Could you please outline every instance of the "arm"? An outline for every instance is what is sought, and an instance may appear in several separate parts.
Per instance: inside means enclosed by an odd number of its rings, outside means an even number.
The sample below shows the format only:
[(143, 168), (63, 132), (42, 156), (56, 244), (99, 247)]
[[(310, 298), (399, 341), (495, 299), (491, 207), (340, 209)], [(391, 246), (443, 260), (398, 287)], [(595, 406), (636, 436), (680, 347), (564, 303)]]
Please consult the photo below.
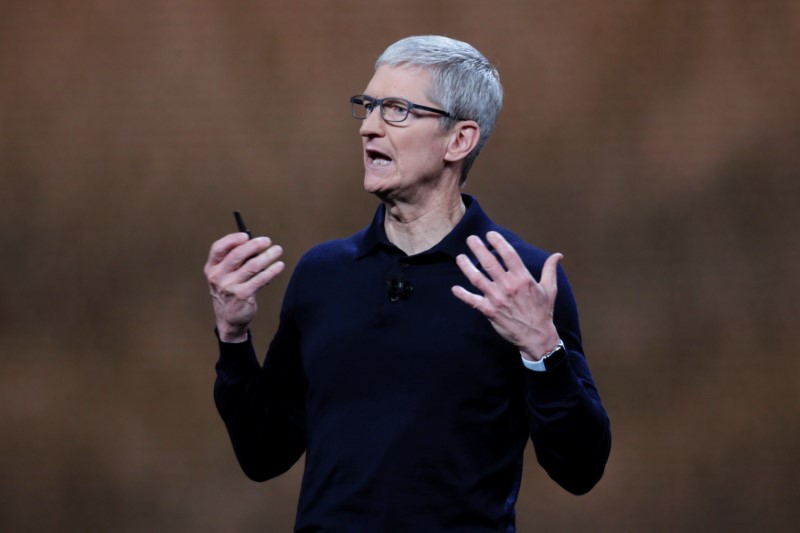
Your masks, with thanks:
[(575, 307), (565, 279), (563, 284), (567, 292), (556, 301), (558, 290), (558, 262), (562, 256), (555, 253), (545, 261), (539, 283), (535, 280), (513, 247), (498, 232), (488, 232), (487, 239), (501, 257), (503, 264), (491, 253), (480, 238), (472, 236), (466, 241), (486, 274), (479, 271), (465, 255), (457, 257), (457, 263), (467, 278), (482, 294), (474, 294), (459, 286), (453, 287), (453, 295), (482, 312), (501, 336), (518, 348), (525, 359), (537, 361), (555, 346), (560, 338), (566, 343), (568, 354), (562, 362), (546, 372), (526, 370), (527, 398), (531, 423), (531, 437), (540, 463), (554, 480), (567, 490), (576, 494), (585, 493), (597, 483), (602, 475), (610, 448), (610, 434), (608, 418), (601, 404), (580, 347)]
[(215, 313), (220, 355), (214, 392), (215, 403), (229, 433), (237, 458), (246, 474), (254, 480), (265, 480), (284, 472), (299, 458), (305, 447), (302, 375), (292, 363), (289, 327), (281, 326), (273, 344), (277, 348), (274, 355), (268, 357), (262, 369), (258, 363), (248, 331), (249, 325), (257, 311), (256, 293), (283, 270), (284, 264), (278, 260), (283, 250), (264, 237), (249, 240), (244, 232), (225, 236), (213, 244), (204, 271), (208, 281)]
[(550, 365), (545, 373), (525, 370), (526, 389), (531, 433), (538, 461), (553, 479), (557, 480), (562, 487), (575, 494), (582, 494), (588, 491), (601, 479), (610, 450), (611, 438), (609, 421), (582, 350), (577, 309), (571, 289), (563, 271), (559, 270), (559, 289), (554, 308), (554, 322), (566, 347), (566, 356), (555, 365)]
[(305, 417), (305, 381), (296, 351), (290, 345), (292, 341), (288, 326), (281, 325), (262, 368), (258, 363), (251, 339), (241, 343), (220, 343), (220, 357), (216, 366), (217, 376), (214, 388), (214, 398), (217, 409), (227, 429), (237, 460), (247, 476), (256, 481), (265, 481), (286, 472), (300, 457), (306, 448)]
[(566, 343), (568, 356), (548, 372), (525, 370), (526, 388), (531, 434), (538, 462), (558, 484), (573, 494), (585, 494), (601, 479), (610, 452), (611, 438), (609, 421), (589, 372), (584, 356)]

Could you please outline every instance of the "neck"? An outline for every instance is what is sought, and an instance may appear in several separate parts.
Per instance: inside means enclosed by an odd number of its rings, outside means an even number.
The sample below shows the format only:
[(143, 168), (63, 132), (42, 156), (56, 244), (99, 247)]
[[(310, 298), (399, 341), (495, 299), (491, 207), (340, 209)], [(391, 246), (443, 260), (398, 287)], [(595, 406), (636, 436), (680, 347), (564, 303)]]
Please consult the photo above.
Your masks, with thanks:
[(413, 255), (426, 251), (440, 242), (456, 225), (461, 219), (465, 211), (465, 206), (461, 198), (460, 192), (443, 197), (435, 197), (430, 200), (410, 203), (392, 203), (384, 202), (386, 209), (384, 226), (388, 240), (409, 255)]

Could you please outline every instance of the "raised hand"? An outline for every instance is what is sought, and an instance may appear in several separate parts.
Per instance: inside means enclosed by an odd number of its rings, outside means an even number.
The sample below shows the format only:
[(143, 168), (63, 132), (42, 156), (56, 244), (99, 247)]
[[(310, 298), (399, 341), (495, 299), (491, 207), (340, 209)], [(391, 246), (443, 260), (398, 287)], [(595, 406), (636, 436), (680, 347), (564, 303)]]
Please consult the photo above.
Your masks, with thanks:
[(284, 270), (285, 264), (278, 260), (283, 252), (281, 247), (273, 244), (269, 237), (259, 237), (249, 240), (246, 234), (241, 232), (227, 235), (212, 244), (204, 270), (209, 286), (216, 318), (216, 325), (222, 342), (241, 342), (247, 339), (247, 330), (257, 311), (256, 293)]
[(485, 273), (481, 272), (464, 254), (458, 255), (456, 262), (466, 277), (481, 294), (475, 294), (460, 286), (454, 286), (451, 291), (460, 300), (483, 313), (501, 336), (518, 347), (524, 357), (537, 361), (558, 343), (558, 334), (553, 322), (553, 312), (557, 289), (557, 265), (563, 256), (559, 253), (551, 255), (544, 264), (540, 281), (535, 280), (513, 247), (499, 233), (492, 231), (485, 236), (487, 240), (499, 254), (502, 263), (495, 257), (480, 238), (474, 235), (468, 237), (467, 244), (478, 260)]

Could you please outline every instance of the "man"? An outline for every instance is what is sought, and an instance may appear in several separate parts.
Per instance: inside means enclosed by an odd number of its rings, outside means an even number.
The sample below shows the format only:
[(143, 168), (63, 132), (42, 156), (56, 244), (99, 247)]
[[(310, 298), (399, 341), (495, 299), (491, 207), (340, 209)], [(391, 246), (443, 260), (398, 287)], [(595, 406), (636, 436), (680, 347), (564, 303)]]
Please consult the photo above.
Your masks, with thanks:
[(362, 93), (350, 99), (354, 116), (361, 120), (365, 189), (382, 201), (371, 224), (353, 236), (316, 246), (299, 261), (286, 290), (277, 332), (260, 366), (247, 330), (256, 313), (256, 292), (283, 271), (282, 249), (263, 236), (249, 240), (245, 233), (229, 234), (213, 244), (205, 270), (213, 299), (219, 345), (215, 399), (244, 472), (254, 480), (265, 480), (284, 473), (306, 452), (305, 465), (295, 531), (356, 532), (514, 531), (514, 508), (521, 480), (523, 452), (531, 437), (539, 464), (566, 490), (579, 494), (589, 491), (601, 477), (610, 449), (609, 423), (584, 357), (574, 299), (556, 253), (549, 256), (491, 221), (473, 198), (460, 192), (469, 168), (491, 132), (503, 101), (498, 72), (469, 44), (442, 37), (407, 37), (388, 48), (376, 63), (376, 72)]

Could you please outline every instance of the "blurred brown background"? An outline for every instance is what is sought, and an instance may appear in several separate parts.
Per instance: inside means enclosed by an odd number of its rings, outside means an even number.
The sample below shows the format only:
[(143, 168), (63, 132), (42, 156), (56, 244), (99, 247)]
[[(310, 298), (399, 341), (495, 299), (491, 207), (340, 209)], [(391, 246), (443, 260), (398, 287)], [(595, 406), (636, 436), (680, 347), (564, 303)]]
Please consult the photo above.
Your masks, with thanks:
[[(783, 531), (797, 526), (800, 434), (797, 374), (799, 270), (800, 3), (790, 0), (596, 1), (310, 1), (3, 1), (0, 10), (0, 175), (2, 179), (0, 336), (3, 353), (0, 369), (0, 531), (284, 532), (291, 528), (302, 466), (267, 484), (252, 484), (239, 470), (211, 397), (216, 356), (211, 308), (201, 270), (211, 241), (234, 229), (231, 209), (242, 209), (251, 227), (283, 243), (290, 268), (316, 242), (353, 233), (369, 221), (377, 202), (361, 188), (360, 141), (346, 99), (367, 85), (376, 56), (392, 41), (409, 34), (440, 33), (472, 42), (500, 69), (507, 100), (495, 135), (479, 159), (466, 187), (496, 220), (544, 248), (561, 251), (580, 303), (587, 354), (612, 420), (614, 444), (606, 476), (589, 496), (572, 497), (551, 483), (530, 454), (518, 510), (520, 531)], [(266, 349), (288, 275), (263, 292), (255, 339), (260, 351)]]

